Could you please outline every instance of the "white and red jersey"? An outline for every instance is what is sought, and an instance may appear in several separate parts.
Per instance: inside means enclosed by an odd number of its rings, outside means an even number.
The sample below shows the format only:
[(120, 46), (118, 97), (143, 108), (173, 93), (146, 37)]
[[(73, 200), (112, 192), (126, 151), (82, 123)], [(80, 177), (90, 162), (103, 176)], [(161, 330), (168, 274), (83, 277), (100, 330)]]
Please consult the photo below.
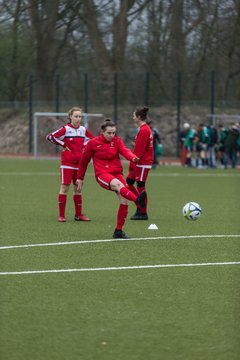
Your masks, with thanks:
[(103, 135), (101, 134), (88, 142), (84, 150), (83, 155), (79, 163), (79, 168), (77, 178), (83, 180), (85, 175), (86, 170), (89, 162), (92, 158), (96, 178), (103, 173), (119, 174), (119, 173), (123, 174), (123, 169), (119, 154), (125, 158), (130, 161), (136, 156), (131, 150), (127, 148), (123, 142), (119, 137), (115, 135), (111, 142), (107, 141)]
[(137, 162), (137, 166), (152, 165), (154, 153), (153, 152), (153, 137), (151, 128), (145, 123), (143, 123), (140, 127), (138, 132), (135, 138), (133, 153), (138, 157), (141, 159)]
[(79, 161), (82, 155), (83, 149), (85, 145), (88, 140), (94, 137), (85, 127), (80, 125), (76, 128), (69, 123), (54, 132), (47, 135), (47, 140), (56, 144), (64, 148), (61, 154), (61, 161), (62, 165), (68, 165), (66, 166), (76, 165), (78, 166)]

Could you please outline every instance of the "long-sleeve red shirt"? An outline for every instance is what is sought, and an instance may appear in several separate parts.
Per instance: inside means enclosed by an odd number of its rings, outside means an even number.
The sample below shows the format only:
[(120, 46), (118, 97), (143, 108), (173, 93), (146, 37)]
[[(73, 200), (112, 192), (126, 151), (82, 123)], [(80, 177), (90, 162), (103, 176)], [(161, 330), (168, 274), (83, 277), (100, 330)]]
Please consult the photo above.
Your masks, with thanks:
[(96, 177), (103, 173), (110, 173), (114, 174), (119, 173), (123, 173), (123, 169), (119, 154), (125, 158), (130, 161), (135, 157), (135, 154), (131, 152), (131, 150), (127, 148), (123, 142), (119, 137), (115, 135), (111, 142), (107, 141), (102, 134), (90, 140), (87, 144), (84, 150), (83, 154), (79, 163), (79, 168), (77, 178), (83, 180), (87, 169), (88, 164), (92, 158), (95, 175)]
[[(94, 137), (86, 128), (82, 126), (74, 127), (69, 123), (56, 131), (47, 135), (47, 140), (56, 144), (64, 148), (61, 154), (61, 161), (62, 165), (73, 165), (78, 166), (79, 161), (82, 155), (83, 149), (86, 142), (90, 139)], [(68, 148), (69, 150), (65, 149)]]
[(140, 165), (152, 165), (153, 159), (153, 137), (151, 128), (145, 123), (143, 123), (140, 127), (138, 132), (135, 138), (133, 153), (138, 157), (140, 158), (139, 162), (137, 163), (138, 167)]

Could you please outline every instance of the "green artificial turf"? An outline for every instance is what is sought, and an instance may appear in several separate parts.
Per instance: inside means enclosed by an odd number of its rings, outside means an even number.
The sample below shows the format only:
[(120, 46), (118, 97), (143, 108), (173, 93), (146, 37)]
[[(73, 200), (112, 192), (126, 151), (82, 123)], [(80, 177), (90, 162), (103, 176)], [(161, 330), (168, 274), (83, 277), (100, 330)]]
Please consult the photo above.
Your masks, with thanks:
[[(0, 235), (0, 358), (4, 360), (96, 360), (160, 360), (182, 359), (187, 360), (236, 360), (240, 358), (240, 207), (239, 194), (240, 170), (208, 169), (189, 169), (176, 166), (161, 166), (150, 172), (147, 189), (149, 198), (149, 221), (134, 221), (128, 220), (135, 210), (133, 203), (129, 205), (129, 215), (124, 228), (132, 240), (112, 240), (119, 200), (114, 193), (103, 190), (96, 182), (90, 165), (83, 187), (83, 202), (84, 212), (93, 219), (88, 223), (74, 221), (74, 212), (71, 188), (67, 205), (67, 223), (58, 223), (57, 196), (59, 189), (59, 162), (51, 160), (26, 160), (0, 159), (1, 228)], [(189, 201), (198, 202), (202, 208), (202, 217), (194, 222), (186, 220), (182, 215), (182, 206)], [(159, 230), (148, 230), (149, 224), (156, 224)]]

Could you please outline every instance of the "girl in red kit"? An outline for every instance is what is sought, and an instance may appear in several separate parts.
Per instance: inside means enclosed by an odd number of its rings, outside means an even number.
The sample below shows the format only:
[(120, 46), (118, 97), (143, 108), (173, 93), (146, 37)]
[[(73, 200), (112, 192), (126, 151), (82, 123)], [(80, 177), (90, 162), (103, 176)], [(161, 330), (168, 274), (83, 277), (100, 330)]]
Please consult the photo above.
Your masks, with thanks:
[[(138, 128), (139, 129), (135, 139), (133, 153), (140, 159), (136, 164), (130, 163), (129, 168), (129, 172), (126, 181), (130, 190), (137, 195), (141, 194), (142, 192), (146, 192), (146, 188), (145, 186), (149, 171), (152, 166), (154, 156), (153, 147), (153, 138), (152, 131), (150, 127), (146, 122), (149, 109), (148, 107), (137, 107), (133, 113), (133, 119)], [(142, 209), (137, 205), (136, 213), (131, 217), (131, 220), (148, 220), (147, 207), (147, 196), (145, 205)], [(133, 186), (136, 180), (137, 187)]]
[(79, 168), (77, 178), (78, 190), (81, 191), (86, 170), (91, 159), (93, 160), (93, 164), (96, 180), (100, 186), (107, 190), (115, 191), (119, 198), (120, 203), (118, 211), (116, 228), (113, 234), (113, 238), (128, 238), (124, 231), (122, 230), (128, 211), (128, 200), (135, 202), (135, 204), (141, 207), (145, 207), (145, 201), (146, 195), (143, 191), (140, 196), (137, 196), (129, 190), (123, 175), (123, 167), (119, 156), (120, 154), (128, 160), (132, 162), (136, 162), (139, 160), (137, 156), (128, 149), (120, 138), (115, 135), (116, 131), (116, 125), (110, 120), (107, 118), (101, 127), (102, 133), (98, 136), (88, 142), (85, 148), (79, 164)]
[(58, 130), (47, 135), (47, 140), (56, 144), (63, 148), (61, 155), (60, 178), (61, 182), (60, 187), (60, 191), (58, 197), (59, 213), (58, 222), (66, 222), (65, 211), (67, 199), (67, 195), (71, 182), (73, 182), (74, 190), (73, 198), (75, 209), (75, 215), (74, 219), (77, 221), (90, 221), (90, 219), (82, 214), (82, 192), (77, 188), (76, 181), (79, 161), (82, 155), (84, 145), (86, 141), (94, 136), (84, 127), (80, 125), (82, 118), (82, 108), (74, 107), (68, 111), (68, 115), (69, 123)]

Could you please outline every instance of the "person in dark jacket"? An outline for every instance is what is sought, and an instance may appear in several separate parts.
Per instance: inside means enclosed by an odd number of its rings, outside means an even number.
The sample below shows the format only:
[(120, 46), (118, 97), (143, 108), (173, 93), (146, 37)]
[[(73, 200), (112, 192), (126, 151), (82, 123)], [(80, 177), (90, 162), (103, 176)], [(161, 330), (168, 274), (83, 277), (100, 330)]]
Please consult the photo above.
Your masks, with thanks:
[(153, 161), (152, 168), (156, 168), (156, 164), (157, 165), (159, 164), (158, 157), (159, 156), (158, 153), (159, 152), (158, 149), (159, 144), (161, 144), (160, 134), (159, 133), (157, 129), (158, 128), (155, 128), (152, 120), (148, 120), (147, 123), (151, 129), (152, 130), (153, 140), (153, 147), (154, 157)]
[(240, 134), (239, 129), (237, 125), (233, 125), (228, 131), (225, 141), (225, 155), (224, 164), (226, 169), (228, 167), (228, 163), (230, 163), (232, 168), (234, 168), (236, 167), (237, 159), (237, 154), (240, 138)]
[(218, 132), (216, 127), (212, 125), (209, 125), (208, 128), (209, 137), (208, 148), (208, 166), (212, 168), (215, 168), (216, 166), (216, 148), (218, 141)]

